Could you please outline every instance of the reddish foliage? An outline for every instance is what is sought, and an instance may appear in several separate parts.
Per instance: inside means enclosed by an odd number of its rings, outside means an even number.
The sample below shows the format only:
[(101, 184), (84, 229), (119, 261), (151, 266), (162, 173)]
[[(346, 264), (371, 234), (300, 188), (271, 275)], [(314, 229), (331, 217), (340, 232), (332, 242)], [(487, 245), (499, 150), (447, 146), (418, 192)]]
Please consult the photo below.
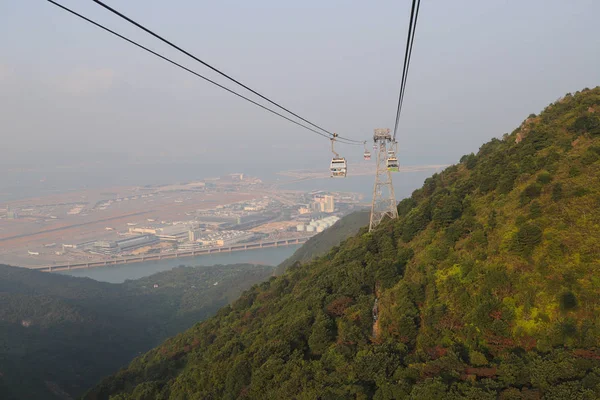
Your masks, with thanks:
[(502, 312), (499, 310), (497, 310), (490, 313), (490, 317), (494, 319), (495, 320), (500, 320), (502, 317)]
[(577, 349), (572, 351), (573, 355), (574, 355), (581, 358), (590, 359), (600, 360), (600, 353), (599, 355), (596, 351), (590, 350), (581, 349)]
[(457, 318), (456, 318), (449, 314), (445, 314), (440, 320), (438, 324), (439, 327), (443, 329), (456, 330), (460, 329), (465, 325)]
[(512, 338), (508, 338), (494, 335), (487, 335), (486, 340), (488, 346), (493, 352), (497, 354), (502, 352), (508, 349), (513, 348), (516, 346), (515, 342)]
[(519, 340), (519, 345), (527, 351), (529, 351), (533, 350), (536, 346), (537, 342), (535, 338), (530, 337), (526, 336), (528, 337), (524, 337)]
[(344, 296), (334, 300), (326, 307), (327, 313), (333, 316), (342, 316), (347, 308), (353, 303), (353, 299), (346, 296)]
[(265, 316), (269, 314), (270, 310), (268, 306), (262, 306), (264, 307), (260, 307), (256, 312), (257, 315), (260, 316)]
[(439, 358), (442, 357), (447, 354), (447, 349), (444, 348), (438, 345), (432, 348), (427, 349), (426, 351), (430, 358), (434, 360)]
[(253, 317), (253, 313), (250, 311), (246, 311), (242, 317), (242, 321), (244, 322), (248, 322)]
[(398, 338), (400, 342), (405, 343), (403, 344), (409, 343), (410, 339), (408, 336), (404, 335), (403, 335)]
[(442, 370), (441, 366), (433, 364), (426, 364), (421, 371), (421, 376), (424, 378), (429, 378), (439, 376), (439, 375), (442, 371)]
[(466, 367), (465, 370), (465, 374), (470, 375), (475, 375), (478, 377), (491, 378), (497, 375), (497, 369), (494, 365), (494, 367)]

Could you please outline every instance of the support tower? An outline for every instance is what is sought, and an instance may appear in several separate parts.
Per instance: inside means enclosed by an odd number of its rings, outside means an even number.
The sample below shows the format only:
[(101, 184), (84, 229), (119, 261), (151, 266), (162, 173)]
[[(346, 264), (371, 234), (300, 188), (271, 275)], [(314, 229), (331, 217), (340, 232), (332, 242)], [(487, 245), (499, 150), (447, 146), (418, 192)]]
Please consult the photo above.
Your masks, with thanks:
[(377, 149), (376, 172), (370, 220), (369, 231), (371, 231), (387, 216), (393, 219), (398, 218), (397, 208), (391, 174), (387, 167), (388, 147), (389, 143), (391, 146), (392, 139), (390, 133), (390, 129), (375, 129), (373, 138)]

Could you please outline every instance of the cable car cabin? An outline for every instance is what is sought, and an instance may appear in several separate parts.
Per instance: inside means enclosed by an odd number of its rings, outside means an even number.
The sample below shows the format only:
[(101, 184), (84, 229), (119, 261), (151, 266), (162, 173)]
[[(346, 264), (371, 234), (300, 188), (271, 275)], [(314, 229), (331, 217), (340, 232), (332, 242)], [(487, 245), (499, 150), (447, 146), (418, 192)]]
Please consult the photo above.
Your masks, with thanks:
[(364, 153), (364, 160), (369, 160), (371, 159), (371, 155), (370, 152), (366, 151)]
[(331, 175), (331, 177), (337, 178), (346, 177), (347, 171), (347, 164), (345, 158), (338, 158), (336, 157), (332, 159), (330, 167)]
[(398, 161), (396, 157), (389, 157), (387, 160), (387, 169), (392, 172), (399, 172), (399, 165)]

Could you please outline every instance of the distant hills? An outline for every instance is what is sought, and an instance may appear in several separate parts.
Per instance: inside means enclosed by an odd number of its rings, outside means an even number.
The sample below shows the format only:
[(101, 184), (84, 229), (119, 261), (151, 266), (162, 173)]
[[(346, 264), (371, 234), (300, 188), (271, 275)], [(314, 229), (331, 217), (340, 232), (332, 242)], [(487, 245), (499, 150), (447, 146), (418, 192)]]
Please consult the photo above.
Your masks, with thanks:
[[(514, 132), (484, 144), (476, 154), (465, 155), (459, 162), (426, 180), (421, 188), (398, 204), (399, 219), (385, 221), (372, 234), (363, 229), (323, 255), (303, 264), (293, 262), (284, 274), (254, 286), (230, 306), (223, 307), (217, 315), (162, 343), (89, 391), (86, 399), (458, 399), (600, 399), (600, 194), (600, 88), (569, 94), (544, 109), (540, 115), (530, 115)], [(298, 261), (308, 258), (299, 253)]]
[(273, 272), (274, 267), (243, 264), (211, 267), (180, 267), (145, 278), (118, 284), (104, 283), (85, 278), (78, 278), (0, 265), (0, 400), (41, 399), (65, 399), (76, 398), (102, 378), (129, 362), (132, 358), (158, 344), (165, 338), (182, 331), (211, 315), (237, 297), (245, 289), (268, 278)]

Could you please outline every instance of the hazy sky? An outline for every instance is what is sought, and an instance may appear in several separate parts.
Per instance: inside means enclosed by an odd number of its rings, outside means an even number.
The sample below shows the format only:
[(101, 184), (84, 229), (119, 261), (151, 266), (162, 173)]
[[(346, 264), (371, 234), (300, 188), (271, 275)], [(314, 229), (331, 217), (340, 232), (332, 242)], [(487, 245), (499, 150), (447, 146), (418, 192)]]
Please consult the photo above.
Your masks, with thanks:
[[(47, 152), (118, 153), (130, 158), (203, 160), (210, 162), (230, 159), (267, 164), (274, 160), (285, 169), (287, 165), (328, 168), (328, 141), (250, 105), (70, 15), (43, 0), (1, 0), (0, 5), (0, 155), (4, 160)], [(401, 164), (450, 163), (494, 137), (513, 130), (530, 112), (536, 112), (566, 93), (600, 84), (600, 0), (500, 0), (470, 1), (422, 0), (399, 137)], [(197, 1), (107, 0), (109, 4), (254, 88), (318, 124), (351, 138), (370, 139), (374, 127), (393, 127), (410, 5), (410, 0)], [(182, 56), (88, 0), (62, 0), (64, 4), (167, 55), (220, 82), (231, 85), (201, 65)], [(355, 159), (362, 149), (344, 146), (339, 153)]]

